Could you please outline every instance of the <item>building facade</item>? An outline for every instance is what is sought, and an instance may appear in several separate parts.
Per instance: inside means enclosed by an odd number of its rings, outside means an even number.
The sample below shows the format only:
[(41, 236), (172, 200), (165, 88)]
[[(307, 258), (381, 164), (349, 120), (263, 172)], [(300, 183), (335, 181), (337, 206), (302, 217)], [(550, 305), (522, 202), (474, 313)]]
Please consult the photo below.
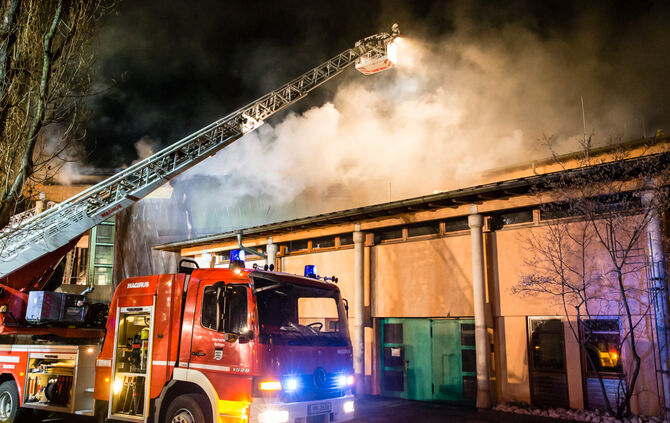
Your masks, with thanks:
[[(268, 253), (267, 261), (281, 271), (302, 274), (305, 265), (315, 265), (322, 276), (338, 276), (340, 288), (349, 305), (349, 325), (355, 347), (355, 368), (361, 388), (372, 394), (426, 401), (447, 401), (484, 407), (497, 403), (524, 402), (546, 407), (605, 408), (599, 373), (608, 396), (613, 400), (621, 381), (629, 377), (634, 354), (626, 340), (630, 325), (615, 291), (604, 290), (597, 305), (576, 325), (576, 314), (550, 294), (520, 292), (519, 285), (526, 275), (534, 273), (528, 242), (562, 219), (572, 219), (578, 224), (579, 218), (548, 213), (544, 207), (547, 198), (537, 194), (538, 187), (569, 174), (582, 175), (583, 169), (559, 170), (548, 162), (489, 175), (490, 183), (427, 196), (243, 229), (242, 245)], [(641, 266), (629, 274), (625, 282), (638, 292), (631, 314), (637, 339), (635, 355), (641, 357), (641, 367), (630, 405), (635, 414), (658, 415), (663, 407), (662, 366), (655, 329), (658, 324), (653, 301), (649, 299), (649, 256), (644, 239), (639, 240)], [(230, 249), (239, 248), (236, 231), (155, 247), (198, 260), (203, 266), (226, 266)], [(665, 163), (670, 158), (665, 141), (640, 154)], [(584, 340), (580, 324), (588, 325), (590, 340)], [(667, 244), (667, 228), (654, 235)], [(252, 257), (252, 263), (266, 264), (262, 257)]]

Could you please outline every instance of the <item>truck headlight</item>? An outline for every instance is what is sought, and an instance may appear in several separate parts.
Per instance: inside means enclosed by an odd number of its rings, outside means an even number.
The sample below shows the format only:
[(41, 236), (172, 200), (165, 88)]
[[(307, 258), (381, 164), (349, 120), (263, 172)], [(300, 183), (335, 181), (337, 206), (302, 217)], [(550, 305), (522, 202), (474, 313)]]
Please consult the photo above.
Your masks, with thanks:
[(288, 422), (289, 418), (289, 413), (285, 410), (267, 410), (259, 413), (259, 423), (283, 423)]
[(348, 400), (343, 403), (343, 409), (344, 413), (349, 413), (354, 412), (354, 401), (352, 400)]
[(352, 386), (354, 385), (355, 380), (353, 375), (345, 375), (347, 374), (338, 376), (337, 381), (338, 387), (343, 388), (343, 387)]

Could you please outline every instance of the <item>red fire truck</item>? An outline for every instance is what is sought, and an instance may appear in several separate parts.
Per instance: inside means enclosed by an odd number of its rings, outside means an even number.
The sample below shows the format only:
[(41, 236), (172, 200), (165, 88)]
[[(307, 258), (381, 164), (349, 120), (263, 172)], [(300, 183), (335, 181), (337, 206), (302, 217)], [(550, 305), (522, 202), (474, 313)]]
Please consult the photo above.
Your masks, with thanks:
[(232, 259), (232, 269), (204, 269), (180, 268), (180, 273), (133, 278), (122, 281), (115, 292), (110, 306), (88, 302), (87, 290), (78, 295), (55, 292), (51, 277), (62, 257), (75, 246), (83, 233), (136, 202), (171, 179), (260, 126), (264, 120), (305, 97), (311, 91), (353, 64), (366, 75), (395, 67), (394, 40), (400, 35), (396, 24), (390, 32), (373, 35), (272, 92), (60, 204), (0, 230), (0, 423), (10, 423), (35, 410), (97, 416), (103, 420), (188, 423), (220, 422), (311, 423), (347, 421), (354, 416), (352, 348), (347, 329), (346, 313), (337, 285), (306, 271), (306, 277), (264, 270), (248, 270)]
[[(232, 269), (182, 269), (182, 273), (124, 279), (116, 290), (110, 307), (102, 351), (99, 344), (87, 344), (80, 333), (80, 345), (26, 344), (0, 347), (2, 374), (0, 389), (0, 421), (13, 421), (30, 409), (67, 413), (90, 414), (92, 397), (96, 415), (101, 420), (172, 422), (338, 422), (350, 420), (354, 412), (352, 350), (347, 328), (346, 311), (337, 285), (319, 279), (263, 270), (242, 269), (239, 265)], [(52, 300), (38, 303), (44, 314), (54, 307)]]
[(177, 422), (341, 422), (353, 418), (353, 376), (351, 343), (348, 335), (345, 309), (337, 285), (316, 279), (276, 272), (238, 269), (196, 269), (190, 275), (183, 273), (131, 278), (122, 282), (116, 290), (110, 310), (105, 341), (96, 363), (95, 396), (97, 413), (118, 420), (143, 421), (150, 416), (156, 421)]

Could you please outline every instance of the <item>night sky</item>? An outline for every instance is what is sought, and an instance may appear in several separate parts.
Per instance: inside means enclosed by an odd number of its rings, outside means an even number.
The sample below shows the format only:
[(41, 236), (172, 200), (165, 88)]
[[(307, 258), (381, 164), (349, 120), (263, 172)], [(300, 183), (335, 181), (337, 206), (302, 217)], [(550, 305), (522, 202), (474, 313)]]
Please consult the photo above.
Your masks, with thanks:
[[(594, 41), (588, 52), (589, 59), (610, 65), (610, 73), (602, 75), (614, 92), (645, 105), (646, 121), (650, 128), (667, 123), (668, 85), (666, 77), (669, 63), (667, 51), (649, 49), (651, 45), (664, 39), (648, 40), (655, 33), (664, 34), (667, 42), (668, 2), (660, 1), (518, 1), (496, 2), (402, 1), (303, 1), (229, 2), (210, 0), (173, 1), (155, 0), (126, 0), (100, 26), (99, 37), (91, 43), (96, 59), (96, 89), (103, 92), (90, 99), (86, 143), (90, 164), (102, 167), (119, 167), (138, 159), (134, 144), (144, 137), (157, 147), (167, 145), (225, 115), (349, 47), (357, 40), (373, 33), (389, 30), (392, 22), (398, 22), (404, 35), (431, 40), (449, 37), (456, 27), (468, 25), (470, 34), (504, 31), (507, 26), (521, 27), (537, 35), (538, 39), (571, 44), (577, 52), (586, 47), (573, 34), (591, 31)], [(332, 99), (339, 83), (360, 76), (350, 69), (346, 74), (320, 88), (290, 110), (299, 113)], [(616, 77), (623, 64), (627, 67), (641, 66), (640, 81)], [(621, 49), (638, 53), (621, 58)], [(269, 123), (280, 121), (287, 112), (283, 112)], [(583, 56), (568, 57), (564, 60), (582, 60)]]
[[(226, 149), (170, 182), (172, 210), (155, 198), (143, 201), (133, 209), (146, 221), (162, 221), (141, 243), (148, 245), (406, 198), (485, 183), (489, 171), (549, 157), (546, 139), (551, 139), (558, 154), (574, 151), (585, 134), (594, 136), (594, 145), (648, 137), (670, 129), (670, 54), (670, 1), (514, 1), (496, 2), (382, 0), (376, 1), (269, 1), (265, 2), (126, 0), (100, 24), (98, 36), (90, 43), (96, 62), (94, 96), (90, 97), (86, 137), (87, 165), (105, 168), (124, 167), (176, 141), (247, 104), (350, 47), (359, 39), (388, 30), (397, 21), (406, 41), (400, 49), (398, 68), (371, 76), (363, 76), (352, 67)], [(183, 207), (189, 209), (194, 230), (188, 232), (180, 221)]]

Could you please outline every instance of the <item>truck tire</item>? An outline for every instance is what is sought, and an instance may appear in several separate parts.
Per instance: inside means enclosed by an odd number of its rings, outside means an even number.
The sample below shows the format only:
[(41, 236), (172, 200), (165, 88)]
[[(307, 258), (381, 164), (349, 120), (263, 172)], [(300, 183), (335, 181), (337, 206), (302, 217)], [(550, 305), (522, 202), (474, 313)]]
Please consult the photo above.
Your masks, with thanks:
[(205, 407), (208, 403), (207, 399), (204, 395), (198, 394), (185, 394), (177, 397), (173, 400), (167, 409), (165, 416), (164, 423), (210, 423), (208, 417), (209, 413), (206, 413)]
[(21, 422), (23, 417), (27, 415), (27, 410), (21, 409), (19, 405), (19, 395), (17, 387), (14, 381), (6, 381), (0, 384), (0, 423), (8, 423)]

